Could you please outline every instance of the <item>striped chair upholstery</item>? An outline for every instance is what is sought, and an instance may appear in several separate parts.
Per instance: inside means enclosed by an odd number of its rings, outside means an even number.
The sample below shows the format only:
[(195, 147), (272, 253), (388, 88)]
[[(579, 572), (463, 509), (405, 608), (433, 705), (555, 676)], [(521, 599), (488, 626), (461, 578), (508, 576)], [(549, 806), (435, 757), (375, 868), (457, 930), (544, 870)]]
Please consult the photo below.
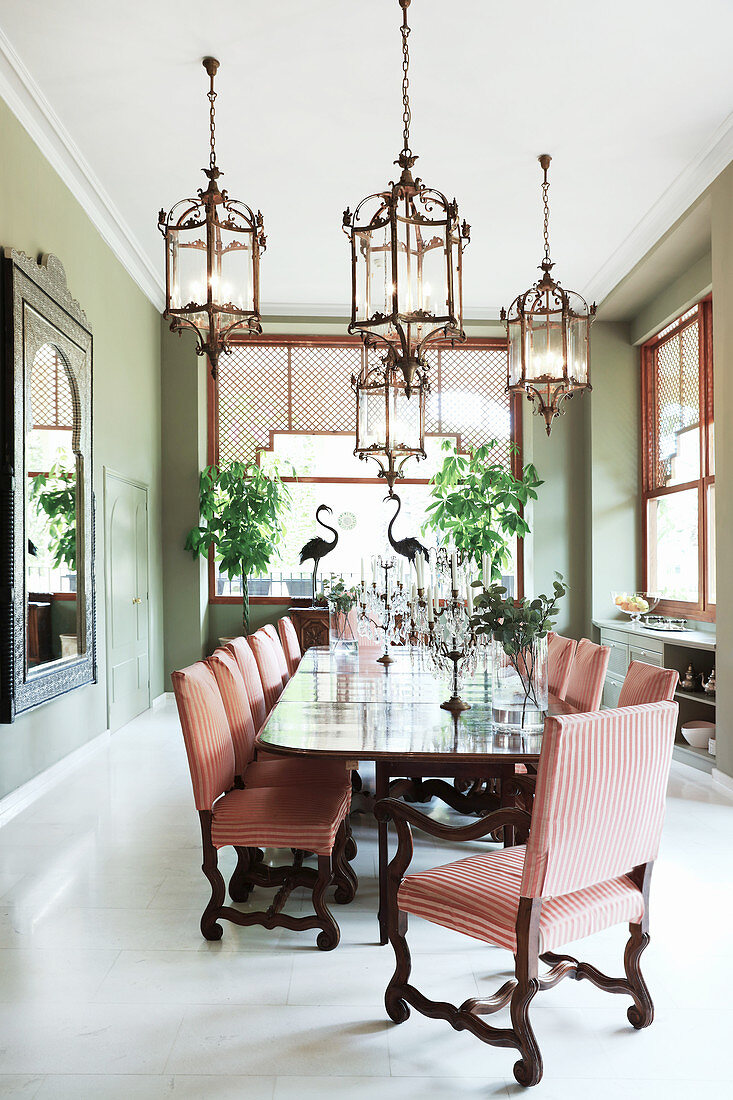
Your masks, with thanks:
[(576, 649), (578, 643), (573, 639), (551, 632), (548, 636), (548, 686), (551, 693), (561, 700), (565, 699)]
[(267, 716), (267, 710), (264, 692), (256, 660), (253, 652), (244, 636), (240, 636), (232, 640), (228, 646), (234, 655), (243, 677), (249, 701), (254, 728), (257, 733), (261, 730)]
[(250, 763), (244, 775), (244, 786), (248, 789), (263, 787), (304, 786), (327, 786), (343, 788), (351, 787), (351, 774), (340, 760), (322, 760), (279, 757), (272, 754), (260, 753), (255, 761)]
[(632, 661), (625, 676), (617, 705), (619, 707), (632, 706), (672, 699), (679, 679), (678, 671), (661, 668), (642, 662)]
[(272, 624), (266, 624), (260, 629), (268, 636), (272, 642), (280, 672), (282, 681), (283, 688), (288, 682), (290, 675), (284, 650), (280, 640), (277, 628)]
[(255, 634), (250, 636), (247, 640), (255, 658), (263, 690), (266, 710), (268, 715), (282, 692), (282, 678), (273, 645), (271, 639), (259, 629)]
[(587, 639), (582, 639), (578, 642), (565, 695), (565, 701), (578, 711), (585, 712), (597, 711), (600, 707), (605, 677), (610, 657), (610, 647), (595, 644)]
[(200, 811), (210, 810), (215, 800), (233, 786), (235, 774), (235, 755), (225, 710), (214, 673), (203, 661), (171, 674), (184, 739), (192, 781), (196, 808)]
[(296, 631), (291, 619), (287, 616), (283, 616), (278, 622), (278, 629), (282, 646), (284, 651), (290, 676), (294, 674), (297, 669), (301, 659), (302, 655)]
[(350, 803), (350, 790), (324, 786), (305, 788), (288, 787), (233, 790), (223, 796), (214, 804), (211, 836), (214, 846), (294, 848), (313, 852), (319, 855), (329, 855), (333, 848), (337, 830), (348, 814)]
[(236, 774), (241, 777), (255, 756), (255, 732), (250, 705), (243, 676), (239, 665), (231, 648), (217, 648), (208, 659), (208, 663), (214, 673), (224, 706), (234, 750)]
[(627, 875), (636, 867), (656, 859), (664, 814), (664, 799), (676, 727), (677, 705), (669, 701), (635, 707), (550, 718), (546, 724), (539, 766), (531, 832), (527, 845), (471, 857), (442, 867), (404, 877), (398, 892), (399, 909), (515, 952), (517, 914), (521, 898), (540, 898), (540, 951), (547, 951), (620, 922), (639, 923), (644, 912), (643, 894)]

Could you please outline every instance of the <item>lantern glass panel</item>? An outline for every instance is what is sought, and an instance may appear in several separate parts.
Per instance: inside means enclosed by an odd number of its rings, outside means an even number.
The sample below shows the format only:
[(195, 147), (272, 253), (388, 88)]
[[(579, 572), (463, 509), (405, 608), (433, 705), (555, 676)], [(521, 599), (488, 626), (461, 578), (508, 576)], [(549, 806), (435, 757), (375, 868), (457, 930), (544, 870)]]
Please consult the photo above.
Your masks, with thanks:
[(358, 393), (358, 427), (357, 450), (363, 450), (374, 448), (385, 449), (386, 437), (386, 409), (385, 386), (361, 386)]
[(564, 354), (562, 316), (561, 310), (551, 311), (528, 314), (527, 336), (528, 340), (526, 367), (526, 380), (530, 381), (545, 377), (563, 379), (563, 358)]
[(421, 428), (421, 412), (424, 402), (424, 392), (421, 387), (407, 399), (403, 384), (392, 384), (389, 390), (389, 404), (390, 408), (388, 449), (395, 451), (420, 451), (422, 447), (420, 428)]
[(568, 332), (568, 372), (570, 381), (582, 385), (587, 384), (588, 380), (589, 320), (588, 316), (573, 314), (569, 317)]
[[(200, 226), (188, 229), (169, 228), (167, 232), (167, 249), (171, 303), (171, 309), (183, 309), (191, 303), (203, 306), (207, 300), (207, 276), (206, 263), (205, 226)], [(208, 327), (207, 317), (204, 311), (186, 315), (198, 326)]]
[(225, 311), (222, 318), (223, 324), (233, 322), (241, 312), (254, 311), (253, 234), (248, 230), (242, 231), (234, 230), (216, 225), (214, 229), (215, 250), (212, 277), (212, 303), (218, 307), (233, 306), (233, 312)]
[(521, 385), (524, 381), (523, 374), (523, 358), (522, 354), (523, 330), (522, 321), (518, 318), (507, 321), (508, 335), (508, 354), (509, 386)]

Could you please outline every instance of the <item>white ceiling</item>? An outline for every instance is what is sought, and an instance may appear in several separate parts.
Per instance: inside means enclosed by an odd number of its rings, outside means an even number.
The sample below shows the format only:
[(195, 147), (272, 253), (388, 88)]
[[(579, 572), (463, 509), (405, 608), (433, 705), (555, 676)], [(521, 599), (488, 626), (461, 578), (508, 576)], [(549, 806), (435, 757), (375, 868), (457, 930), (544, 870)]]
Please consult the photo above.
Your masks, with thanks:
[[(152, 283), (162, 275), (162, 242), (156, 228), (157, 211), (201, 186), (207, 155), (206, 77), (199, 61), (207, 52), (219, 56), (218, 157), (229, 193), (263, 210), (269, 245), (261, 269), (264, 312), (345, 313), (349, 283), (347, 244), (340, 227), (342, 210), (392, 179), (401, 136), (399, 7), (396, 0), (223, 0), (207, 6), (193, 0), (130, 0), (115, 4), (89, 0), (0, 0), (0, 90), (32, 132), (53, 126), (65, 137), (55, 153), (70, 164), (67, 176), (90, 194), (89, 176), (101, 182), (103, 202), (86, 199), (98, 224), (113, 211), (122, 228), (107, 225), (106, 236), (157, 302)], [(413, 149), (420, 154), (417, 169), (426, 182), (458, 198), (460, 213), (473, 225), (464, 278), (467, 317), (492, 316), (532, 279), (542, 253), (538, 153), (551, 152), (552, 249), (561, 282), (601, 300), (733, 157), (732, 3), (720, 0), (618, 0), (614, 5), (575, 0), (496, 2), (492, 0), (414, 0), (411, 7)]]

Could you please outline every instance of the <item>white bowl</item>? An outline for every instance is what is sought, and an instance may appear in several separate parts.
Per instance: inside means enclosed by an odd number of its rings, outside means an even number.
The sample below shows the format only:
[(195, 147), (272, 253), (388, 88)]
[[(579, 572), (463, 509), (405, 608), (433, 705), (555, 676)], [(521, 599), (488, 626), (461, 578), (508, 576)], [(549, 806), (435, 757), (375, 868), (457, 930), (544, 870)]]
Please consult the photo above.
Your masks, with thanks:
[(682, 735), (691, 746), (697, 748), (703, 748), (707, 750), (709, 739), (715, 736), (715, 724), (704, 720), (696, 720), (685, 723), (681, 728)]

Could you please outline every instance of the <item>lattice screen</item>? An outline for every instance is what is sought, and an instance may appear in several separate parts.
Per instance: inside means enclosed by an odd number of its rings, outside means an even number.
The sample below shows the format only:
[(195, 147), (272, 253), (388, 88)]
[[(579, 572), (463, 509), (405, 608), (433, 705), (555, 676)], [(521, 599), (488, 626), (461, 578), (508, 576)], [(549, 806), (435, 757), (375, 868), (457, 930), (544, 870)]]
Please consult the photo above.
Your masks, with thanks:
[(653, 432), (655, 447), (653, 470), (654, 484), (651, 488), (662, 488), (674, 477), (674, 462), (679, 452), (681, 432), (700, 425), (699, 319), (680, 331), (658, 345), (655, 354), (655, 420)]
[(74, 429), (74, 402), (64, 360), (55, 348), (50, 344), (44, 344), (35, 356), (31, 374), (30, 399), (32, 423), (33, 428), (47, 429), (51, 428)]
[[(218, 459), (223, 465), (234, 460), (254, 460), (258, 449), (269, 445), (269, 431), (355, 431), (355, 401), (350, 378), (360, 370), (362, 350), (358, 345), (253, 344), (249, 342), (235, 345), (230, 355), (221, 356), (218, 367)], [(493, 453), (510, 465), (511, 401), (505, 390), (507, 362), (505, 348), (471, 346), (434, 350), (430, 354), (431, 392), (428, 398), (426, 429), (429, 433), (460, 434), (463, 451), (495, 438), (503, 442)]]

